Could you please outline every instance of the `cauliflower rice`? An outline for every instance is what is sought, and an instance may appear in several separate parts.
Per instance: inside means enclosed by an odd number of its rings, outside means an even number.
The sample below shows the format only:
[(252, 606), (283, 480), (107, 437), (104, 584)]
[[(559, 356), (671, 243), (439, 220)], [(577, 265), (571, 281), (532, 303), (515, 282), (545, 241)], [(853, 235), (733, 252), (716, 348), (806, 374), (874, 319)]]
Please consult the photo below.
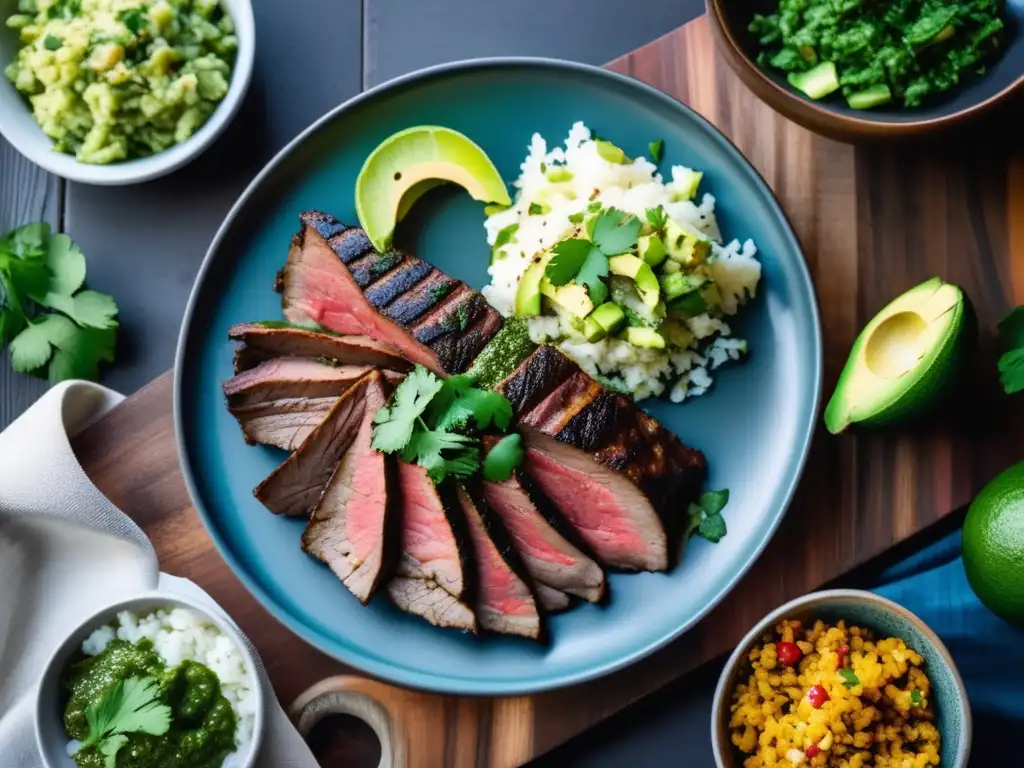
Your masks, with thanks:
[[(732, 330), (722, 317), (733, 315), (755, 293), (762, 272), (753, 240), (723, 242), (715, 214), (715, 197), (705, 193), (699, 201), (682, 199), (681, 190), (689, 185), (690, 169), (673, 165), (670, 181), (665, 182), (654, 164), (642, 156), (620, 165), (601, 157), (590, 130), (580, 121), (574, 124), (564, 145), (549, 150), (544, 137), (534, 134), (518, 180), (516, 200), (511, 208), (491, 214), (485, 222), (488, 241), (493, 247), (501, 230), (518, 223), (513, 241), (501, 247), (489, 269), (491, 283), (482, 290), (489, 302), (505, 316), (511, 315), (518, 284), (532, 257), (571, 235), (575, 227), (569, 217), (585, 211), (590, 203), (598, 202), (644, 218), (646, 210), (661, 205), (669, 217), (685, 227), (712, 239), (712, 255), (709, 268), (721, 294), (721, 303), (712, 314), (704, 313), (685, 321), (694, 339), (687, 348), (646, 349), (613, 336), (591, 344), (577, 332), (565, 316), (543, 315), (526, 319), (533, 341), (554, 343), (591, 375), (599, 375), (609, 384), (632, 394), (637, 400), (666, 393), (675, 402), (705, 393), (712, 384), (711, 370), (746, 353), (746, 341), (731, 336)], [(546, 171), (562, 166), (572, 174), (568, 181), (550, 181)], [(543, 201), (547, 213), (530, 215), (530, 205)]]
[[(236, 735), (236, 752), (225, 759), (224, 768), (240, 765), (240, 759), (245, 756), (253, 736), (257, 702), (257, 698), (250, 685), (250, 667), (245, 656), (233, 640), (196, 612), (181, 608), (175, 608), (169, 611), (159, 610), (142, 618), (129, 611), (120, 612), (117, 616), (117, 624), (100, 627), (82, 642), (82, 652), (90, 657), (103, 653), (109, 643), (116, 638), (135, 644), (144, 638), (149, 639), (168, 667), (175, 667), (185, 660), (197, 661), (207, 666), (220, 680), (222, 693), (234, 710), (238, 720)], [(78, 741), (68, 744), (68, 755), (78, 750)]]
[(750, 676), (734, 690), (729, 726), (732, 742), (744, 755), (743, 768), (810, 766), (816, 768), (923, 768), (940, 765), (940, 738), (930, 697), (931, 683), (922, 668), (924, 659), (900, 638), (874, 639), (869, 630), (847, 626), (842, 620), (831, 626), (819, 620), (806, 630), (799, 621), (782, 621), (771, 636), (749, 652)]

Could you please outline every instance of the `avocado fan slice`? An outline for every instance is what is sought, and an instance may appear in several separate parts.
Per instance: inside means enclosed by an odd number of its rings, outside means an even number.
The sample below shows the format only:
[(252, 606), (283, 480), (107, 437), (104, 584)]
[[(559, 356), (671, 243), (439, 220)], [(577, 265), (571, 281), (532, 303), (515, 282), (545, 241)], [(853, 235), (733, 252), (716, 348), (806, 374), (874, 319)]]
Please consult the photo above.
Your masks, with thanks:
[(824, 414), (825, 425), (832, 434), (840, 433), (852, 424), (871, 425), (892, 424), (921, 414), (947, 395), (958, 379), (973, 335), (973, 313), (969, 303), (959, 287), (935, 277), (915, 286), (899, 296), (872, 318), (856, 339)]

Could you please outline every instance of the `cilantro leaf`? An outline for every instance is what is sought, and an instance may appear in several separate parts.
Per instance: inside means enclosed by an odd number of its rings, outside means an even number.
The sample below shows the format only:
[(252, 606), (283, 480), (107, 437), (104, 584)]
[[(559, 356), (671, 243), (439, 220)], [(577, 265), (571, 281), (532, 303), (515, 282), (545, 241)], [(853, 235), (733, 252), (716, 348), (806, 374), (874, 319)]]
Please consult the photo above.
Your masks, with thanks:
[(1024, 390), (1024, 306), (1016, 308), (998, 324), (998, 336), (999, 344), (1002, 354), (997, 363), (1001, 383), (1006, 394), (1013, 394)]
[(726, 535), (727, 531), (725, 520), (721, 513), (717, 512), (713, 514), (707, 515), (701, 520), (697, 530), (699, 535), (713, 543), (717, 543)]
[(585, 217), (585, 213), (581, 211), (569, 215), (568, 219), (571, 223), (576, 224), (582, 223)]
[(579, 272), (593, 247), (589, 241), (576, 238), (571, 238), (556, 244), (552, 250), (552, 255), (545, 267), (545, 275), (555, 287), (568, 284)]
[(99, 744), (98, 748), (101, 754), (105, 756), (104, 768), (116, 768), (116, 757), (119, 750), (128, 742), (128, 738), (122, 734), (117, 734), (107, 738)]
[(446, 431), (465, 427), (472, 418), (479, 429), (486, 429), (493, 424), (503, 431), (507, 430), (513, 415), (511, 406), (507, 399), (496, 392), (478, 389), (473, 386), (474, 381), (470, 376), (462, 374), (445, 380), (443, 387), (432, 401), (427, 414), (428, 421), (437, 429)]
[(576, 277), (577, 282), (587, 286), (588, 293), (595, 306), (604, 302), (608, 294), (608, 288), (606, 284), (601, 278), (609, 276), (609, 258), (597, 248), (591, 248)]
[(53, 346), (51, 342), (51, 334), (59, 332), (53, 325), (64, 322), (71, 323), (67, 319), (52, 315), (48, 315), (38, 322), (28, 324), (10, 343), (10, 360), (12, 368), (18, 373), (30, 373), (44, 366), (50, 359), (53, 353)]
[(610, 256), (623, 254), (636, 245), (642, 225), (639, 219), (632, 215), (613, 208), (602, 210), (594, 225), (593, 242), (605, 256)]
[(645, 218), (653, 229), (657, 231), (663, 229), (667, 222), (667, 215), (662, 205), (660, 203), (656, 208), (645, 209)]
[(648, 146), (649, 152), (653, 162), (656, 164), (660, 163), (663, 155), (664, 146), (664, 142), (661, 138), (653, 141), (649, 142)]
[(75, 243), (65, 234), (56, 234), (51, 236), (47, 244), (45, 255), (45, 262), (51, 274), (47, 292), (70, 296), (80, 289), (84, 283), (86, 275), (86, 264), (84, 255)]
[(47, 314), (32, 322), (11, 341), (11, 366), (18, 373), (35, 373), (49, 361), (48, 377), (51, 383), (74, 378), (93, 379), (97, 378), (99, 361), (112, 362), (116, 343), (116, 333), (112, 328), (104, 330), (81, 328), (63, 315)]
[[(114, 328), (106, 329), (76, 328), (76, 335), (68, 348), (57, 347), (48, 369), (48, 380), (53, 383), (69, 379), (78, 379), (97, 380), (100, 362), (113, 362), (115, 353), (117, 333)], [(49, 315), (46, 317), (60, 317), (57, 315)]]
[(727, 488), (722, 490), (705, 492), (698, 498), (698, 505), (709, 515), (721, 512), (728, 502), (729, 496), (729, 492)]
[(419, 430), (414, 433), (402, 452), (403, 459), (407, 461), (418, 461), (422, 458), (441, 454), (444, 450), (459, 450), (470, 446), (475, 442), (474, 438), (457, 433), (435, 430)]
[(483, 473), (486, 480), (496, 482), (501, 482), (509, 479), (514, 469), (522, 463), (524, 456), (521, 436), (517, 433), (512, 433), (504, 437), (495, 444), (486, 455), (483, 464)]
[[(434, 482), (441, 482), (448, 476), (469, 477), (473, 475), (479, 470), (480, 466), (479, 454), (476, 448), (462, 450), (444, 461), (444, 473)], [(436, 477), (432, 474), (432, 478)]]
[(50, 292), (39, 302), (45, 306), (62, 312), (70, 317), (82, 326), (100, 329), (117, 327), (118, 323), (114, 318), (118, 311), (117, 305), (111, 296), (91, 290), (86, 290), (71, 296)]
[(5, 271), (9, 279), (10, 286), (18, 296), (31, 297), (42, 295), (48, 288), (50, 281), (50, 273), (44, 260), (35, 255), (30, 257), (14, 258), (7, 262)]
[[(171, 708), (159, 700), (159, 687), (155, 678), (147, 676), (120, 680), (99, 699), (88, 706), (85, 713), (89, 729), (88, 736), (82, 745), (82, 749), (97, 745), (112, 736), (136, 732), (159, 736), (165, 734), (170, 728), (172, 713)], [(109, 748), (116, 754), (118, 747)]]
[(479, 467), (479, 456), (475, 447), (476, 439), (465, 435), (440, 431), (422, 430), (415, 433), (403, 452), (403, 460), (414, 462), (426, 469), (434, 482), (442, 482), (448, 475), (472, 475)]
[(845, 687), (852, 688), (860, 684), (860, 680), (850, 667), (840, 667), (838, 670), (839, 675), (843, 678), (844, 682), (843, 683)]
[(140, 8), (132, 8), (121, 11), (118, 18), (132, 34), (138, 36), (139, 32), (148, 26), (148, 20), (145, 11)]
[(372, 447), (380, 452), (393, 453), (402, 450), (410, 440), (417, 420), (443, 385), (443, 381), (422, 366), (418, 366), (397, 386), (390, 405), (380, 409), (374, 419), (374, 423)]
[(688, 504), (687, 515), (687, 522), (684, 531), (683, 541), (688, 540), (691, 535), (696, 532), (704, 516), (704, 511), (695, 503)]
[(542, 205), (534, 202), (529, 205), (528, 210), (528, 215), (543, 215), (544, 209)]
[(914, 689), (911, 693), (911, 704), (916, 707), (921, 707), (924, 703), (924, 698), (920, 690)]
[(25, 326), (26, 320), (25, 316), (20, 311), (16, 311), (8, 307), (0, 306), (0, 349), (7, 346), (14, 337), (18, 335)]
[(9, 232), (0, 240), (0, 249), (5, 250), (18, 257), (23, 258), (43, 255), (45, 251), (45, 244), (50, 236), (50, 225), (44, 222), (37, 222), (24, 225)]

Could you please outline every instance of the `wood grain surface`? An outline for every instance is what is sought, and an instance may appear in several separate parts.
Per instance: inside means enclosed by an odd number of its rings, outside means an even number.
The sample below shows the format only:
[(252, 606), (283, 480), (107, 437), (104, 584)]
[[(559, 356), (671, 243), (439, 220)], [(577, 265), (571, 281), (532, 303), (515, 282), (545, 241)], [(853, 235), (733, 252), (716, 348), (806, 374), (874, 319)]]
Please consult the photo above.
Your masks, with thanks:
[[(705, 20), (700, 19), (609, 65), (667, 91), (706, 116), (734, 141), (775, 190), (800, 237), (817, 286), (825, 334), (825, 390), (830, 393), (856, 332), (878, 309), (903, 290), (935, 274), (961, 285), (974, 303), (980, 334), (970, 382), (958, 398), (928, 421), (899, 431), (834, 437), (819, 432), (798, 496), (770, 546), (736, 590), (692, 632), (633, 667), (599, 681), (534, 697), (492, 700), (433, 696), (348, 677), (332, 684), (379, 701), (390, 714), (397, 739), (403, 739), (409, 767), (515, 766), (546, 751), (702, 663), (730, 649), (754, 621), (786, 599), (821, 586), (930, 525), (963, 504), (997, 471), (1024, 455), (1024, 408), (998, 391), (993, 343), (995, 323), (1011, 306), (1024, 302), (1024, 149), (1011, 127), (1021, 125), (1019, 111), (987, 124), (982, 132), (947, 139), (944, 143), (858, 149), (819, 138), (790, 123), (756, 101), (715, 54)], [(326, 676), (346, 673), (346, 669), (301, 642), (267, 615), (226, 568), (191, 507), (178, 468), (171, 416), (170, 375), (160, 378), (80, 436), (75, 445), (84, 467), (108, 496), (141, 524), (156, 546), (165, 570), (194, 579), (225, 607), (259, 647), (281, 700), (286, 704)], [(324, 756), (323, 765), (340, 764), (337, 757)]]

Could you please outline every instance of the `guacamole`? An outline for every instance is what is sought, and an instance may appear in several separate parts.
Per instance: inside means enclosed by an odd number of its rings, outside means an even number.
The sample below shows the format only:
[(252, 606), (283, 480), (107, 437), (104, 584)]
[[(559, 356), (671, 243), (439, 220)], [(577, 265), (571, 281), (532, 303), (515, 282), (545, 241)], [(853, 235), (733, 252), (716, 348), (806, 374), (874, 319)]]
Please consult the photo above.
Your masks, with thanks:
[(952, 89), (964, 79), (982, 72), (1004, 42), (1004, 0), (780, 0), (778, 11), (769, 15), (756, 14), (749, 27), (763, 49), (758, 56), (758, 65), (788, 73), (791, 84), (815, 99), (840, 91), (852, 108), (867, 108), (891, 103), (898, 106), (916, 107), (929, 98)]
[[(116, 768), (220, 768), (225, 757), (236, 750), (237, 718), (230, 703), (222, 694), (219, 680), (215, 673), (199, 662), (186, 660), (169, 670), (150, 641), (144, 638), (135, 644), (114, 638), (101, 654), (87, 658), (71, 666), (65, 675), (64, 684), (69, 696), (64, 715), (65, 729), (70, 737), (84, 742), (90, 731), (86, 710), (97, 703), (120, 681), (139, 676), (155, 678), (159, 687), (159, 700), (171, 708), (171, 728), (161, 737), (138, 732), (124, 734), (127, 741), (116, 753)], [(73, 758), (78, 768), (109, 768), (110, 763), (98, 747), (86, 747), (75, 753)]]
[(152, 155), (188, 139), (204, 124), (227, 93), (237, 45), (233, 24), (216, 0), (19, 0), (17, 13), (6, 20), (7, 27), (18, 30), (22, 48), (4, 72), (30, 103), (35, 120), (54, 141), (55, 148), (85, 163), (105, 164)]

